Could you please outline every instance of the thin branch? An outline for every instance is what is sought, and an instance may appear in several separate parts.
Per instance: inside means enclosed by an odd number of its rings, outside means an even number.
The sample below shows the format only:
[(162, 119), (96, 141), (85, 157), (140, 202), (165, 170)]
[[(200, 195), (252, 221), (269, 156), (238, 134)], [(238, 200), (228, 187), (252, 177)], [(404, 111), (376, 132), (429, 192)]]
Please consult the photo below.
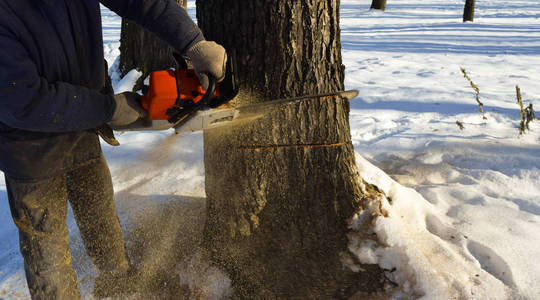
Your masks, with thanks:
[(531, 121), (538, 120), (536, 117), (535, 112), (532, 104), (531, 102), (525, 109), (523, 103), (520, 89), (518, 85), (516, 85), (516, 91), (517, 101), (520, 107), (520, 123), (519, 134), (520, 136), (524, 134), (526, 129), (527, 130), (531, 130), (530, 129), (529, 125)]
[(465, 69), (461, 67), (460, 68), (460, 69), (466, 79), (467, 79), (470, 84), (470, 85), (475, 92), (475, 99), (479, 106), (479, 110), (482, 114), (484, 120), (487, 120), (487, 117), (485, 116), (484, 107), (483, 109), (484, 104), (480, 101), (479, 96), (480, 92), (479, 88), (472, 80), (468, 75)]

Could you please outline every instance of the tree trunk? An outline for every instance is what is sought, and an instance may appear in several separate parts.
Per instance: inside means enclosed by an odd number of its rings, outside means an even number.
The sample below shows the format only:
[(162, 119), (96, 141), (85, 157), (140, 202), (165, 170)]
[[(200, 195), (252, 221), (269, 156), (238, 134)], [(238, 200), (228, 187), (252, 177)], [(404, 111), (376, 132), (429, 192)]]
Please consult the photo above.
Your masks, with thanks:
[(386, 8), (386, 0), (373, 0), (371, 5), (371, 9), (378, 9), (384, 11)]
[[(123, 76), (133, 69), (137, 69), (143, 73), (134, 88), (135, 91), (142, 87), (142, 81), (153, 71), (166, 69), (177, 66), (172, 56), (173, 49), (152, 33), (144, 29), (135, 23), (123, 18), (121, 28), (121, 37), (119, 70)], [(177, 2), (187, 9), (187, 0), (177, 0)]]
[[(381, 288), (383, 279), (381, 270), (375, 265), (362, 265), (363, 271), (355, 273), (343, 266), (342, 261), (349, 256), (347, 248), (348, 221), (371, 196), (357, 172), (348, 120), (349, 108), (347, 100), (336, 97), (317, 97), (294, 105), (270, 106), (253, 112), (265, 115), (255, 121), (205, 132), (205, 157), (207, 213), (203, 246), (208, 250), (214, 263), (226, 270), (232, 279), (237, 297), (244, 298), (340, 298), (348, 296), (357, 291), (374, 291)], [(229, 50), (236, 48), (241, 92), (236, 100), (236, 106), (273, 99), (343, 90), (344, 68), (341, 57), (339, 21), (339, 0), (313, 1), (303, 0), (265, 1), (197, 0), (197, 13), (199, 25), (208, 39), (221, 43)]]
[(464, 6), (463, 22), (469, 21), (473, 22), (474, 20), (475, 1), (476, 0), (466, 0), (465, 7)]

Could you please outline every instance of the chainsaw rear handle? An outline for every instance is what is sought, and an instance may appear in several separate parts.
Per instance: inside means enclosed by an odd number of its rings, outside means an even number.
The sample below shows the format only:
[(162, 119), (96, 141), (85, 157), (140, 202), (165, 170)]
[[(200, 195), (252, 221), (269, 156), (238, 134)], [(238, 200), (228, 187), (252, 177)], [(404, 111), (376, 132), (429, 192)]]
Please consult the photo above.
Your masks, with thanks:
[[(235, 48), (230, 48), (232, 49), (227, 49), (227, 62), (223, 81), (219, 85), (219, 89), (218, 96), (211, 99), (208, 105), (211, 108), (216, 108), (229, 101), (236, 97), (239, 91), (239, 83), (237, 71), (237, 52)], [(173, 52), (173, 56), (177, 64), (177, 70), (186, 70), (189, 68), (188, 64), (183, 56), (177, 52)]]
[(207, 105), (212, 98), (216, 90), (217, 84), (217, 78), (214, 76), (210, 74), (206, 74), (208, 78), (209, 82), (209, 85), (202, 99), (198, 104), (200, 103), (201, 105), (199, 106), (203, 106)]
[[(216, 90), (217, 84), (217, 80), (214, 76), (210, 74), (206, 74), (209, 80), (209, 85), (207, 89), (205, 94), (202, 99), (199, 103), (203, 102), (206, 104), (208, 104)], [(188, 65), (184, 57), (178, 53), (177, 52), (173, 52), (173, 56), (177, 64), (177, 69), (188, 69)]]

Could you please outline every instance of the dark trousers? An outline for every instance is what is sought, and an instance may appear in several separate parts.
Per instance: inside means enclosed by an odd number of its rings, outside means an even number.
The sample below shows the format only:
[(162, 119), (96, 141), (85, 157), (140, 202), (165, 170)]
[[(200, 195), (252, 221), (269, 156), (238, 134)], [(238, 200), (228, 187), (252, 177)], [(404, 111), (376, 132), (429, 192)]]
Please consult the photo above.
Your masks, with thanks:
[(100, 273), (125, 272), (129, 265), (121, 227), (115, 209), (111, 176), (106, 162), (102, 155), (100, 160), (56, 177), (36, 182), (19, 181), (6, 176), (7, 191), (12, 217), (19, 231), (20, 249), (24, 262), (27, 281), (32, 299), (80, 299), (75, 271), (73, 267), (69, 248), (68, 231), (66, 224), (67, 202), (70, 203), (86, 249), (94, 264)]

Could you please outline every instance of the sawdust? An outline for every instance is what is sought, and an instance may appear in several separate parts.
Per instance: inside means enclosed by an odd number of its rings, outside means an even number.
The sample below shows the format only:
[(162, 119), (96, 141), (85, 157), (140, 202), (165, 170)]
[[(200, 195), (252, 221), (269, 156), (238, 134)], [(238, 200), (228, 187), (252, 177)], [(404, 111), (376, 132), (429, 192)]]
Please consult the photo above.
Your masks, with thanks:
[(139, 161), (141, 161), (145, 164), (152, 164), (153, 169), (159, 169), (166, 166), (171, 163), (170, 158), (174, 152), (175, 148), (175, 144), (177, 144), (180, 135), (172, 133), (165, 138), (159, 143), (156, 146), (149, 149), (142, 155)]
[[(206, 201), (204, 197), (192, 197), (174, 194), (164, 195), (160, 184), (154, 185), (154, 179), (162, 173), (155, 173), (175, 162), (175, 154), (178, 150), (178, 135), (171, 134), (153, 146), (131, 164), (125, 166), (114, 175), (115, 182), (121, 187), (115, 194), (116, 209), (122, 224), (129, 258), (137, 273), (133, 280), (135, 284), (140, 285), (143, 291), (111, 299), (208, 299), (207, 295), (215, 294), (214, 282), (204, 282), (201, 278), (220, 278), (226, 287), (228, 278), (218, 274), (219, 270), (213, 270), (210, 266), (209, 260), (205, 255), (201, 255), (200, 244), (205, 221)], [(80, 244), (75, 251), (76, 259), (83, 286), (90, 288), (97, 274), (91, 271), (93, 267)]]
[(120, 299), (144, 300), (149, 299), (222, 299), (222, 295), (231, 295), (229, 278), (219, 270), (211, 265), (208, 255), (199, 247), (202, 237), (206, 214), (206, 203), (205, 198), (173, 195), (156, 195), (144, 196), (133, 194), (120, 193), (118, 197), (124, 199), (120, 205), (122, 210), (126, 209), (130, 211), (129, 215), (125, 218), (126, 228), (126, 244), (131, 263), (138, 269), (136, 280), (138, 285), (142, 287), (142, 291), (136, 294), (115, 298)]
[[(125, 165), (117, 172), (113, 176), (114, 186), (115, 192), (131, 192), (139, 187), (152, 180), (152, 170), (159, 170), (167, 166), (171, 163), (171, 157), (175, 151), (175, 145), (178, 141), (179, 135), (172, 133), (163, 139), (155, 145), (148, 149), (139, 157), (132, 162)], [(141, 174), (146, 174), (149, 176), (141, 176)], [(118, 198), (116, 194), (114, 198)]]
[[(161, 196), (161, 198), (140, 209), (128, 217), (128, 231), (126, 235), (126, 243), (131, 261), (138, 269), (137, 281), (147, 292), (141, 293), (142, 299), (176, 299), (189, 298), (191, 291), (187, 286), (182, 286), (178, 272), (181, 263), (198, 250), (205, 218), (205, 202), (203, 198), (191, 198), (176, 196)], [(127, 198), (142, 197), (137, 195), (123, 195)], [(157, 196), (149, 196), (155, 199)]]
[(129, 166), (115, 179), (121, 182), (132, 182), (130, 186), (115, 194), (116, 200), (122, 221), (125, 226), (125, 239), (131, 263), (139, 270), (135, 279), (145, 292), (117, 299), (180, 299), (189, 296), (189, 290), (181, 286), (179, 278), (174, 271), (184, 258), (197, 249), (204, 223), (205, 202), (203, 198), (191, 198), (174, 195), (136, 195), (133, 191), (152, 182), (151, 176), (140, 179), (141, 174), (149, 174), (149, 170), (158, 170), (170, 164), (170, 158), (179, 137), (175, 134), (171, 134), (156, 145), (146, 151), (141, 157), (136, 160), (136, 165)]

